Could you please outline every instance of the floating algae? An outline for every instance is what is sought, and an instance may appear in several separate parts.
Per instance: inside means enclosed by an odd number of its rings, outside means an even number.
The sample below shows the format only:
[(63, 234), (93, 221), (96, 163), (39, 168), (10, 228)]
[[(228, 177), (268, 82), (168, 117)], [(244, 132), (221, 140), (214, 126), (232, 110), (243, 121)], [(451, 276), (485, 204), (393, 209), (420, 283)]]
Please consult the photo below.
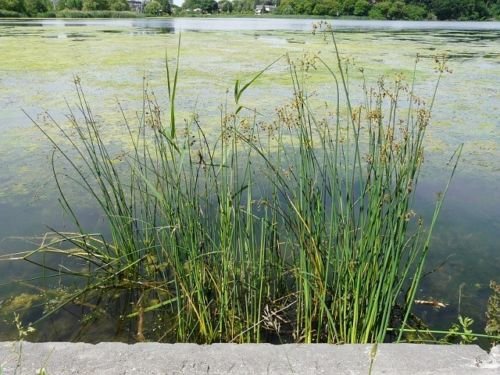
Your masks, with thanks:
[[(105, 25), (95, 24), (66, 27), (45, 25), (1, 27), (0, 60), (0, 131), (0, 205), (4, 211), (0, 215), (5, 224), (0, 231), (0, 241), (24, 223), (24, 234), (33, 235), (34, 222), (40, 223), (36, 230), (43, 230), (43, 224), (65, 223), (66, 218), (56, 211), (58, 194), (51, 175), (50, 161), (51, 147), (22, 111), (41, 121), (46, 110), (59, 122), (66, 122), (67, 102), (73, 109), (76, 102), (73, 80), (79, 76), (104, 137), (119, 153), (130, 148), (129, 138), (119, 110), (119, 103), (130, 121), (135, 121), (141, 108), (144, 81), (154, 93), (162, 107), (166, 107), (168, 101), (165, 83), (165, 51), (169, 51), (169, 61), (173, 62), (179, 35), (144, 31), (145, 27), (135, 28), (111, 22)], [(435, 80), (433, 55), (447, 53), (452, 74), (444, 77), (436, 100), (426, 146), (426, 165), (422, 189), (432, 197), (443, 186), (428, 180), (438, 179), (442, 167), (460, 143), (466, 142), (458, 176), (451, 190), (441, 220), (448, 225), (435, 239), (431, 261), (438, 264), (452, 253), (460, 254), (448, 262), (444, 272), (436, 273), (427, 279), (438, 281), (423, 284), (423, 292), (444, 300), (459, 287), (462, 277), (475, 282), (498, 272), (494, 265), (498, 257), (495, 231), (499, 224), (498, 213), (500, 198), (493, 187), (499, 182), (500, 136), (498, 117), (500, 112), (498, 31), (477, 32), (459, 31), (341, 31), (337, 36), (343, 59), (349, 61), (349, 85), (356, 89), (362, 87), (361, 68), (370, 83), (385, 75), (388, 83), (394, 74), (400, 72), (410, 80), (416, 54), (422, 55), (417, 74), (417, 91), (429, 102)], [(220, 104), (231, 103), (235, 79), (244, 81), (286, 52), (293, 59), (319, 54), (326, 61), (334, 61), (332, 48), (322, 38), (305, 31), (183, 31), (177, 108), (180, 123), (198, 111), (202, 126), (209, 136), (219, 131)], [(276, 108), (291, 98), (287, 65), (284, 61), (267, 72), (245, 95), (245, 105), (272, 116)], [(313, 99), (334, 101), (333, 83), (326, 70), (317, 63), (306, 85)], [(99, 224), (99, 215), (74, 191), (74, 197), (88, 217), (86, 224)], [(493, 260), (478, 273), (478, 267), (466, 267), (485, 258)], [(360, 98), (353, 98), (357, 106)], [(486, 195), (490, 203), (483, 203)]]

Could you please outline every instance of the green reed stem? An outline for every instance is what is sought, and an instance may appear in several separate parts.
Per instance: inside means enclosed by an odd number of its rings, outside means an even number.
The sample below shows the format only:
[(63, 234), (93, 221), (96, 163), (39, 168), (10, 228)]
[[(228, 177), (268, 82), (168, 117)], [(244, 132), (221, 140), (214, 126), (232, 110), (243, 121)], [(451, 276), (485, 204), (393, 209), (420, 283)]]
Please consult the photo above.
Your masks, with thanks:
[[(288, 57), (293, 98), (291, 104), (279, 109), (271, 130), (260, 130), (258, 114), (243, 105), (244, 95), (280, 58), (256, 74), (245, 85), (235, 82), (235, 105), (222, 107), (219, 134), (209, 138), (195, 115), (184, 133), (178, 131), (175, 106), (180, 58), (180, 37), (175, 68), (166, 64), (169, 108), (161, 108), (145, 84), (142, 115), (134, 126), (122, 115), (131, 146), (124, 163), (117, 162), (117, 152), (107, 143), (77, 80), (78, 112), (70, 115), (72, 133), (63, 125), (53, 121), (53, 127), (70, 146), (66, 150), (50, 129), (37, 125), (54, 146), (53, 171), (62, 204), (76, 224), (79, 236), (59, 234), (58, 240), (23, 257), (28, 260), (65, 244), (73, 249), (64, 251), (88, 263), (88, 286), (74, 296), (92, 298), (94, 292), (127, 287), (135, 297), (123, 316), (143, 322), (145, 317), (161, 317), (166, 327), (163, 334), (136, 323), (148, 336), (171, 341), (214, 342), (304, 342), (361, 343), (385, 341), (389, 327), (402, 320), (398, 340), (405, 331), (430, 244), (431, 235), (443, 201), (439, 200), (426, 235), (422, 224), (413, 217), (412, 200), (422, 162), (424, 134), (430, 118), (428, 109), (413, 103), (413, 85), (406, 110), (400, 107), (406, 91), (398, 77), (390, 87), (382, 81), (374, 91), (365, 86), (363, 104), (353, 106), (348, 80), (348, 71), (332, 34), (336, 68), (317, 58), (333, 81), (335, 116), (326, 122), (317, 111), (307, 89), (307, 75)], [(66, 179), (84, 189), (101, 209), (112, 232), (106, 243), (87, 235), (66, 192)], [(71, 168), (73, 175), (57, 167), (60, 162)]]

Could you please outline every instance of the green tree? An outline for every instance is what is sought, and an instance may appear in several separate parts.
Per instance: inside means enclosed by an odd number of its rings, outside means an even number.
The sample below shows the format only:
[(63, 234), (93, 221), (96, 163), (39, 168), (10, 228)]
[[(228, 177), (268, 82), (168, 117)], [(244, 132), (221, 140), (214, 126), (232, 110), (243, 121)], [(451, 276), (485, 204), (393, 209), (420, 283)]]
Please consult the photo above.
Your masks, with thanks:
[(219, 12), (220, 11), (224, 13), (231, 13), (233, 10), (233, 4), (231, 1), (227, 0), (221, 0), (218, 4), (219, 8)]
[(491, 12), (490, 10), (491, 15), (498, 19), (500, 18), (500, 2), (491, 5)]
[(159, 4), (160, 2), (162, 12), (168, 14), (172, 14), (172, 5), (169, 0), (158, 0)]
[(296, 6), (300, 14), (309, 14), (307, 15), (313, 14), (314, 8), (316, 4), (316, 0), (301, 0), (303, 1), (298, 0)]
[(282, 0), (277, 10), (277, 13), (286, 15), (290, 14), (299, 14), (296, 8), (296, 0)]
[(0, 0), (0, 9), (1, 9), (22, 13), (24, 13), (24, 5), (22, 0)]
[(338, 0), (317, 0), (313, 12), (314, 15), (321, 15), (338, 16), (340, 15), (342, 11), (342, 7)]
[(183, 8), (186, 9), (200, 9), (205, 13), (214, 13), (218, 11), (218, 5), (216, 1), (214, 0), (185, 0), (183, 4)]
[(108, 6), (110, 10), (117, 11), (125, 11), (130, 10), (130, 8), (128, 2), (125, 0), (108, 0)]
[(404, 19), (405, 14), (404, 11), (405, 3), (402, 1), (398, 0), (398, 1), (393, 2), (388, 11), (387, 16), (388, 19)]
[(466, 12), (461, 15), (461, 19), (480, 20), (486, 19), (491, 16), (490, 11), (485, 1), (481, 0), (468, 0), (467, 3)]
[(344, 0), (343, 3), (343, 14), (348, 15), (353, 15), (354, 13), (355, 5), (357, 1), (358, 0)]
[(391, 7), (391, 2), (389, 1), (383, 1), (377, 3), (373, 5), (368, 14), (370, 18), (377, 19), (387, 19), (388, 17), (389, 10)]
[(232, 4), (233, 12), (242, 13), (247, 13), (254, 12), (255, 6), (255, 1), (253, 0), (233, 0)]
[[(491, 14), (488, 5), (482, 0), (433, 0), (431, 4), (432, 11), (436, 14), (437, 18), (442, 20), (453, 19), (469, 19), (478, 20), (488, 18)], [(491, 8), (492, 6), (494, 3), (491, 3)]]
[(201, 0), (201, 6), (200, 6), (203, 11), (207, 13), (217, 13), (218, 11), (218, 3), (214, 0)]
[(417, 5), (421, 6), (425, 8), (429, 8), (431, 5), (433, 0), (407, 0), (406, 3), (411, 4)]
[(444, 19), (458, 19), (461, 13), (461, 2), (458, 0), (433, 0), (431, 5), (433, 11), (439, 19), (443, 20)]
[(145, 14), (154, 16), (159, 15), (161, 14), (162, 10), (162, 6), (159, 1), (153, 0), (149, 2), (148, 2), (145, 7), (144, 10)]
[(185, 0), (183, 3), (182, 8), (187, 9), (194, 9), (198, 7), (199, 0)]
[(60, 10), (68, 9), (77, 10), (81, 10), (83, 6), (82, 0), (59, 0), (57, 4), (57, 9)]
[(43, 13), (48, 11), (48, 10), (52, 9), (52, 3), (48, 0), (24, 0), (24, 5), (25, 13), (29, 16), (35, 16), (39, 13)]
[(427, 14), (427, 10), (424, 6), (420, 6), (415, 4), (405, 4), (404, 9), (405, 19), (414, 20), (421, 20), (425, 18)]
[(285, 14), (320, 14), (318, 15), (328, 14), (326, 10), (320, 9), (325, 6), (321, 5), (316, 11), (315, 9), (318, 3), (318, 0), (282, 0), (279, 9), (278, 13)]
[(82, 8), (84, 11), (105, 10), (109, 9), (108, 1), (106, 0), (83, 0), (82, 4)]
[(354, 6), (353, 14), (356, 16), (364, 16), (368, 15), (371, 5), (367, 0), (357, 0)]

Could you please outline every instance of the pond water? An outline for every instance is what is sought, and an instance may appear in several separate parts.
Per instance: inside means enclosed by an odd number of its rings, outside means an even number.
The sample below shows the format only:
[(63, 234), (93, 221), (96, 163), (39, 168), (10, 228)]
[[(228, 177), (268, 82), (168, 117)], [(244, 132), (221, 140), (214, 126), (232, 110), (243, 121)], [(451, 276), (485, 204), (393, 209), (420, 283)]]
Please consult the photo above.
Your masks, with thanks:
[[(0, 255), (34, 248), (34, 238), (53, 228), (68, 230), (68, 219), (59, 207), (57, 192), (50, 169), (50, 146), (28, 116), (43, 123), (46, 110), (58, 121), (64, 121), (68, 108), (76, 102), (73, 82), (76, 76), (80, 79), (94, 112), (105, 126), (104, 131), (109, 140), (118, 147), (126, 147), (126, 135), (116, 129), (121, 120), (118, 112), (118, 101), (128, 115), (140, 109), (144, 80), (155, 93), (161, 105), (166, 103), (165, 52), (173, 55), (182, 31), (180, 81), (178, 103), (180, 116), (187, 118), (194, 112), (199, 113), (207, 133), (216, 132), (220, 104), (232, 99), (230, 94), (235, 80), (248, 78), (286, 52), (293, 58), (320, 51), (324, 59), (333, 61), (333, 49), (320, 36), (311, 34), (313, 19), (260, 19), (72, 20), (0, 20)], [(373, 86), (381, 75), (390, 76), (400, 72), (410, 77), (417, 53), (423, 58), (417, 69), (418, 88), (422, 95), (430, 97), (436, 78), (432, 56), (446, 53), (452, 74), (446, 75), (440, 85), (426, 144), (426, 161), (417, 194), (416, 211), (426, 217), (432, 209), (436, 195), (442, 190), (448, 177), (446, 164), (458, 145), (464, 143), (463, 156), (451, 186), (434, 235), (427, 267), (432, 272), (422, 282), (419, 299), (437, 299), (449, 305), (444, 309), (419, 308), (419, 314), (434, 328), (448, 328), (460, 313), (475, 318), (474, 331), (483, 332), (490, 279), (500, 281), (500, 162), (500, 22), (440, 22), (332, 21), (342, 55), (352, 61), (355, 68), (362, 67)], [(277, 64), (245, 95), (246, 106), (262, 108), (263, 116), (272, 114), (275, 107), (290, 98), (291, 91), (286, 64)], [(23, 285), (12, 281), (38, 278), (42, 271), (24, 263), (0, 261), (0, 302), (22, 289)], [(82, 199), (80, 214), (88, 230), (102, 230), (102, 217)], [(310, 83), (325, 100), (332, 100), (326, 73), (319, 71), (310, 77)], [(359, 74), (354, 68), (350, 84), (354, 89), (362, 87)], [(0, 340), (5, 329), (0, 327)]]

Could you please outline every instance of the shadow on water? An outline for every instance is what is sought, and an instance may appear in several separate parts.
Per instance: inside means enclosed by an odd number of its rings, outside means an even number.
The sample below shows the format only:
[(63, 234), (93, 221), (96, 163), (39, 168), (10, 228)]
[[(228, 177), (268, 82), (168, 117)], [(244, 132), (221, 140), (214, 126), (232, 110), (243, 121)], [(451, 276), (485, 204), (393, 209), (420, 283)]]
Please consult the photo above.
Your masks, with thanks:
[[(457, 322), (459, 315), (470, 317), (476, 321), (472, 327), (474, 332), (483, 333), (486, 323), (485, 311), (491, 292), (489, 285), (491, 280), (497, 280), (500, 255), (498, 244), (498, 231), (500, 227), (498, 212), (500, 205), (500, 195), (495, 184), (486, 184), (475, 176), (460, 175), (460, 167), (448, 193), (431, 243), (431, 247), (427, 263), (427, 273), (421, 283), (418, 298), (422, 300), (433, 300), (441, 302), (447, 306), (443, 308), (437, 308), (430, 306), (417, 305), (415, 311), (432, 329), (449, 329), (452, 322)], [(442, 189), (441, 177), (435, 175), (423, 177), (417, 190), (416, 207), (424, 214), (432, 209), (432, 205), (437, 193)]]

